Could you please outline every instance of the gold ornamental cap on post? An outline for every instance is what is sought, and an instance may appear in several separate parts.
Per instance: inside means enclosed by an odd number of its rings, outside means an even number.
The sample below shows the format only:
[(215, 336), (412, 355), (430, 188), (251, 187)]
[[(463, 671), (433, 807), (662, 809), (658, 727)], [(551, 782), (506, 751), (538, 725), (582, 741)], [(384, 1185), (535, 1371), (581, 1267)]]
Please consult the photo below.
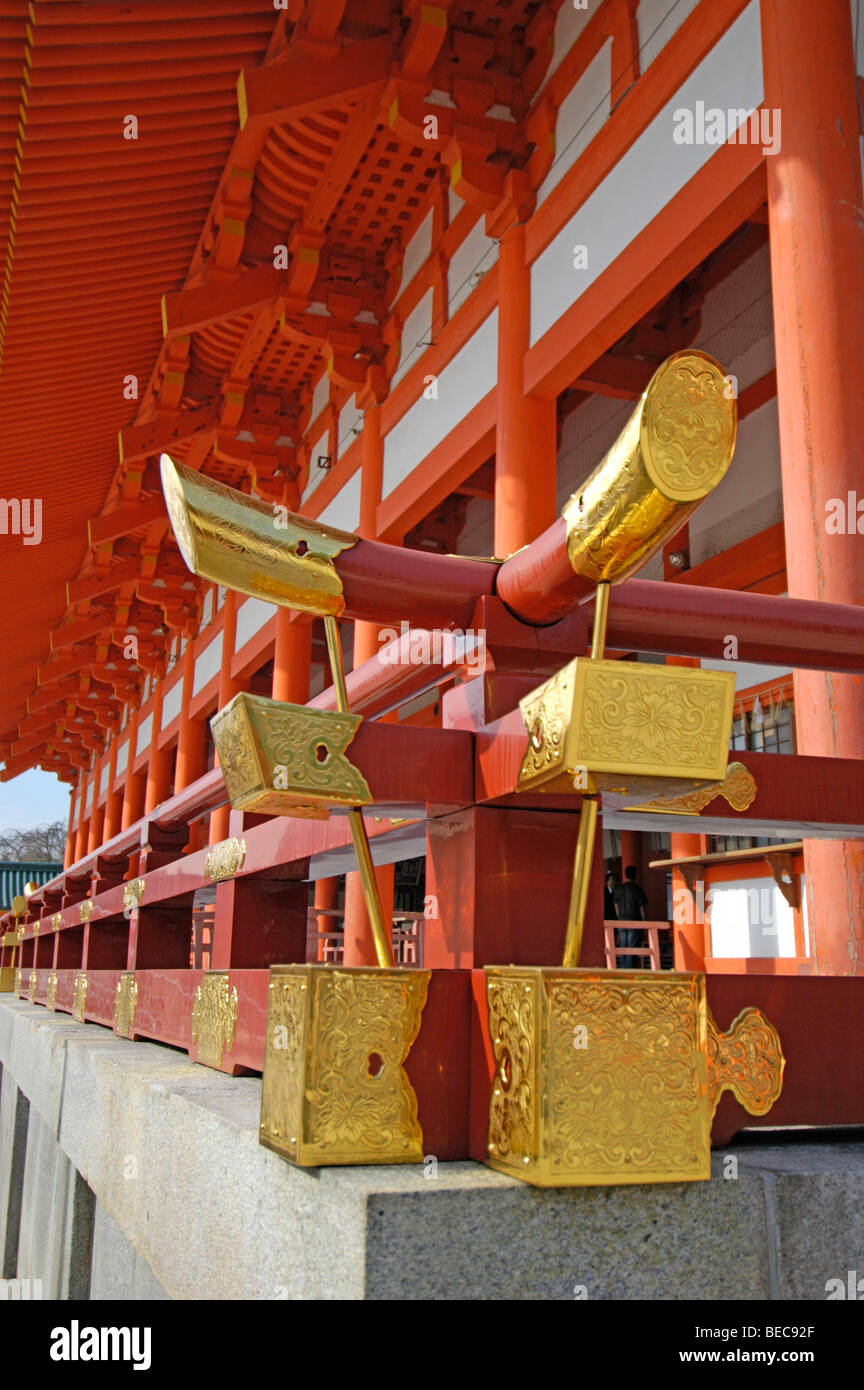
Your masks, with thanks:
[(190, 570), (205, 579), (268, 602), (319, 615), (339, 615), (344, 609), (343, 587), (332, 560), (342, 551), (357, 544), (357, 537), (293, 514), (287, 508), (240, 493), (163, 455), (160, 460), (163, 491), (170, 520), (181, 553)]
[(616, 583), (638, 570), (684, 522), (723, 478), (733, 458), (737, 428), (737, 405), (721, 365), (704, 352), (688, 350), (674, 354), (658, 368), (621, 434), (580, 489), (571, 498), (563, 512), (567, 527), (568, 553), (573, 570), (594, 583)]

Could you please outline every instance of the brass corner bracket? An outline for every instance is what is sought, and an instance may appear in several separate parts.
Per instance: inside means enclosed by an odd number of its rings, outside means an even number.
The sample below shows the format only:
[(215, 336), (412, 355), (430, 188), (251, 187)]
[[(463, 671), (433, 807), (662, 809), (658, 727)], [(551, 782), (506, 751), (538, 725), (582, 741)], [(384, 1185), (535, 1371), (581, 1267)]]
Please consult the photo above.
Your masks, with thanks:
[(191, 1035), (193, 1043), (197, 1043), (197, 1062), (217, 1069), (221, 1067), (224, 1053), (232, 1051), (234, 1042), (238, 1003), (238, 992), (236, 986), (229, 986), (229, 976), (227, 972), (206, 972), (195, 990), (191, 1020)]

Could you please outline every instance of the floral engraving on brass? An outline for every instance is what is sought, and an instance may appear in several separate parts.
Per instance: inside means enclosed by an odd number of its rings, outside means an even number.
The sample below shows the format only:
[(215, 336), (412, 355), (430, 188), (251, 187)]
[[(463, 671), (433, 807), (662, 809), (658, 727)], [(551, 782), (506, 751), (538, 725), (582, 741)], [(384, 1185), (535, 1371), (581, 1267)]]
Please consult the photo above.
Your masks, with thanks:
[(643, 426), (645, 434), (644, 448), (652, 471), (660, 485), (677, 497), (702, 499), (717, 483), (727, 470), (734, 449), (736, 433), (736, 410), (727, 379), (715, 361), (697, 352), (685, 352), (670, 359), (656, 375), (648, 389)]
[(62, 913), (59, 911), (54, 913), (51, 919), (52, 930), (56, 932), (56, 931), (60, 930), (62, 923)]
[(33, 922), (32, 926), (32, 930), (34, 937), (38, 937), (40, 933), (40, 929), (41, 925), (38, 920)]
[(73, 1018), (80, 1023), (85, 1023), (85, 1016), (87, 992), (87, 976), (85, 972), (78, 972), (75, 977), (73, 992)]
[(124, 972), (118, 981), (116, 987), (113, 1029), (116, 1035), (130, 1039), (133, 1033), (138, 990), (138, 985), (133, 972)]
[(36, 971), (32, 971), (29, 976), (28, 989), (28, 999), (31, 1004), (35, 1002), (35, 998), (38, 980), (38, 977)]
[(617, 762), (623, 749), (633, 770), (658, 771), (669, 764), (689, 769), (703, 766), (706, 748), (713, 748), (722, 732), (723, 701), (715, 683), (699, 680), (700, 671), (691, 680), (671, 679), (662, 681), (646, 679), (629, 671), (623, 678), (620, 673), (622, 663), (581, 663), (585, 676), (584, 718), (579, 745), (589, 766), (592, 760)]
[(769, 1111), (781, 1093), (785, 1059), (777, 1030), (757, 1008), (749, 1007), (740, 1012), (726, 1032), (720, 1032), (709, 1010), (707, 1037), (709, 1104), (712, 1119), (723, 1091), (731, 1090), (736, 1099), (749, 1114), (762, 1115)]
[(544, 774), (549, 774), (562, 768), (565, 755), (565, 739), (573, 706), (573, 682), (575, 667), (571, 662), (520, 703), (524, 722), (529, 735), (529, 742), (519, 774), (519, 788)]
[(344, 754), (362, 721), (362, 716), (315, 710), (242, 693), (210, 721), (232, 806), (242, 809), (312, 818), (328, 818), (332, 807), (344, 808), (372, 803), (372, 794), (364, 777)]
[(512, 979), (505, 977), (487, 977), (487, 999), (489, 1010), (489, 1027), (494, 1049), (495, 1071), (490, 1107), (488, 1154), (516, 1163), (527, 1163), (538, 1150), (537, 1021), (537, 984), (536, 980)]
[(88, 898), (80, 902), (79, 907), (79, 920), (83, 923), (89, 922), (92, 916), (93, 910), (93, 904), (92, 900)]
[(726, 772), (734, 690), (732, 673), (655, 666), (598, 659), (577, 658), (519, 702), (528, 739), (516, 789), (595, 794), (603, 790), (631, 796), (663, 793), (684, 794), (708, 783), (713, 787)]
[(207, 879), (211, 882), (217, 882), (232, 878), (243, 867), (246, 851), (246, 843), (244, 839), (233, 837), (213, 846), (206, 856), (204, 872)]
[(144, 896), (146, 885), (145, 879), (140, 877), (132, 880), (124, 885), (123, 898), (123, 905), (124, 911), (130, 911), (139, 906)]
[(21, 968), (16, 968), (15, 972), (14, 989), (14, 993), (16, 997), (21, 997), (22, 977), (22, 972)]
[(227, 972), (208, 972), (203, 977), (195, 992), (192, 1014), (192, 1040), (198, 1044), (197, 1062), (216, 1068), (221, 1066), (223, 1053), (232, 1051), (234, 1040), (237, 1014), (238, 994), (236, 987), (229, 987), (229, 978)]
[(418, 1034), (429, 985), (429, 971), (301, 966), (272, 969), (262, 1093), (260, 1141), (300, 1165), (417, 1162), (423, 1158), (423, 1138), (417, 1111), (417, 1099), (403, 1065)]
[(714, 783), (687, 793), (664, 800), (660, 799), (630, 808), (635, 811), (660, 811), (671, 814), (694, 815), (700, 813), (702, 809), (718, 796), (722, 796), (733, 810), (740, 812), (750, 807), (759, 789), (753, 776), (743, 764), (735, 762), (729, 765), (726, 775), (722, 782)]
[(57, 971), (51, 971), (48, 978), (47, 991), (47, 1006), (50, 1011), (56, 1011), (56, 1000), (58, 981)]
[(634, 1183), (699, 1180), (710, 1176), (710, 1118), (706, 1101), (706, 1011), (703, 976), (667, 972), (642, 979), (625, 971), (616, 977), (590, 970), (526, 967), (487, 967), (487, 996), (495, 1072), (490, 1100), (487, 1163), (540, 1186)]

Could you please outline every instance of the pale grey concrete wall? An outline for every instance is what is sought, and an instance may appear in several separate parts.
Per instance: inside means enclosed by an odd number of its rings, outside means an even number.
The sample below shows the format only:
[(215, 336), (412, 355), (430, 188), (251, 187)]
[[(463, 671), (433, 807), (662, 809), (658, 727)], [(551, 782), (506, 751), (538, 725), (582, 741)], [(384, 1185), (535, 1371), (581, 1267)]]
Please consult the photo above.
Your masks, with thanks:
[(29, 1118), (29, 1101), (18, 1088), (9, 1067), (4, 1065), (0, 1082), (0, 1257), (2, 1264), (0, 1275), (4, 1278), (14, 1278), (16, 1274), (18, 1246)]
[[(538, 1191), (474, 1163), (441, 1164), (430, 1179), (422, 1166), (295, 1169), (258, 1144), (260, 1080), (231, 1078), (198, 1066), (169, 1048), (117, 1039), (109, 1032), (7, 997), (0, 999), (0, 1218), (7, 1207), (16, 1136), (27, 1135), (27, 1101), (34, 1154), (18, 1155), (23, 1201), (21, 1229), (32, 1265), (36, 1244), (27, 1173), (54, 1175), (41, 1194), (61, 1203), (63, 1164), (89, 1196), (93, 1240), (77, 1263), (64, 1256), (68, 1282), (89, 1257), (92, 1298), (257, 1299), (494, 1299), (550, 1300), (591, 1299), (822, 1299), (827, 1279), (864, 1269), (864, 1145), (733, 1148), (715, 1155), (710, 1183)], [(71, 1195), (65, 1187), (65, 1230), (69, 1232)], [(78, 1233), (90, 1231), (84, 1211)]]
[(95, 1206), (89, 1291), (90, 1300), (106, 1300), (131, 1299), (138, 1301), (166, 1300), (168, 1296), (156, 1279), (146, 1262), (141, 1258), (103, 1206), (97, 1202)]

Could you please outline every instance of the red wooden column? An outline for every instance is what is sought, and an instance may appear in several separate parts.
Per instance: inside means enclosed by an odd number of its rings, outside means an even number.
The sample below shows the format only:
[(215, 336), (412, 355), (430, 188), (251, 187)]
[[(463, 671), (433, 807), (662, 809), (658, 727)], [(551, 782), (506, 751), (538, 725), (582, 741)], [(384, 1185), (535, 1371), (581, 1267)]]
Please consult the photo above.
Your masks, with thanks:
[[(848, 0), (824, 0), (816, 13), (808, 0), (761, 0), (765, 106), (783, 112), (781, 149), (766, 161), (788, 583), (791, 597), (864, 605), (864, 540), (858, 532), (857, 500), (864, 497), (861, 451), (864, 438), (864, 396), (857, 379), (864, 357), (864, 233), (857, 88)], [(810, 928), (816, 971), (823, 974), (864, 974), (864, 842), (805, 841), (805, 864)], [(864, 758), (864, 681), (859, 677), (795, 672), (797, 750), (803, 754)], [(843, 527), (828, 520), (842, 508)]]
[(127, 736), (127, 763), (121, 828), (125, 829), (141, 818), (144, 810), (146, 787), (146, 775), (143, 771), (135, 773), (134, 764), (137, 753), (137, 742), (139, 717), (137, 709), (131, 716)]
[(194, 645), (189, 641), (183, 655), (183, 684), (176, 764), (173, 789), (176, 794), (194, 783), (205, 772), (205, 736), (206, 730), (204, 720), (191, 718), (190, 711), (194, 677)]
[(170, 796), (172, 789), (171, 779), (172, 767), (172, 758), (170, 750), (159, 748), (159, 737), (161, 732), (164, 683), (160, 677), (156, 685), (153, 704), (151, 730), (152, 730), (147, 775), (145, 799), (145, 811), (149, 812), (153, 810)]
[(123, 796), (122, 791), (114, 790), (114, 783), (116, 775), (117, 740), (116, 736), (112, 736), (110, 748), (104, 825), (103, 830), (103, 839), (105, 843), (120, 831), (122, 818)]
[(85, 810), (87, 799), (87, 786), (89, 779), (89, 773), (85, 773), (80, 789), (80, 802), (79, 806), (75, 848), (73, 862), (77, 862), (86, 855), (89, 832), (89, 818)]
[[(368, 404), (364, 414), (362, 441), (360, 522), (357, 533), (365, 537), (374, 537), (376, 533), (376, 510), (381, 497), (383, 466), (383, 440), (381, 430), (381, 405), (376, 399)], [(344, 965), (375, 965), (377, 961), (359, 871), (353, 871), (346, 874), (344, 932)], [(356, 622), (354, 628), (353, 665), (355, 669), (380, 649), (378, 625), (374, 623)], [(385, 921), (392, 918), (394, 866), (388, 866), (375, 871)]]
[[(698, 897), (691, 891), (682, 871), (676, 868), (672, 873), (673, 907), (673, 928), (675, 968), (682, 971), (704, 971), (707, 951), (707, 939), (708, 929), (703, 920), (704, 892)], [(670, 837), (670, 858), (685, 858), (703, 854), (705, 838), (698, 834), (673, 833)]]
[[(298, 620), (291, 610), (279, 606), (277, 610), (272, 689), (272, 699), (297, 704), (306, 704), (309, 698), (312, 630), (311, 620), (305, 618)], [(292, 480), (286, 482), (282, 500), (290, 511), (298, 511), (300, 504), (300, 493), (296, 481)]]
[(71, 789), (70, 794), (70, 803), (64, 862), (64, 869), (74, 862), (77, 831), (75, 812), (79, 794), (78, 789)]
[[(505, 558), (532, 540), (556, 519), (556, 403), (524, 395), (524, 359), (530, 343), (530, 272), (525, 260), (525, 225), (520, 220), (503, 231), (500, 238), (498, 325), (498, 370), (495, 489), (495, 554)], [(520, 214), (512, 208), (505, 218), (511, 222)]]
[(87, 851), (90, 852), (97, 848), (102, 843), (105, 814), (105, 805), (98, 805), (102, 772), (107, 760), (106, 754), (96, 759), (94, 770), (93, 793), (89, 823)]
[(291, 610), (279, 606), (277, 610), (272, 689), (272, 699), (302, 705), (307, 703), (309, 696), (312, 626), (310, 622), (292, 620)]

